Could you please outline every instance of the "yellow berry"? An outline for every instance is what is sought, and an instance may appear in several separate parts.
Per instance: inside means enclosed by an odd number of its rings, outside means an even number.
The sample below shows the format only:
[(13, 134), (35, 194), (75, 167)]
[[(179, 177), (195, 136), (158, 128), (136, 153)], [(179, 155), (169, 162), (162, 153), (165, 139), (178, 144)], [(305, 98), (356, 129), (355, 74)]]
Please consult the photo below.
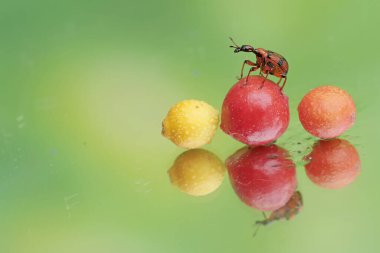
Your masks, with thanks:
[(219, 116), (217, 110), (205, 102), (196, 100), (185, 100), (178, 103), (172, 107), (165, 118), (162, 123), (162, 134), (178, 146), (186, 148), (197, 148), (211, 142), (219, 123)]
[(168, 171), (172, 184), (178, 187), (182, 191), (190, 195), (197, 196), (201, 196), (209, 194), (215, 191), (221, 184), (224, 178), (225, 168), (221, 160), (214, 154), (208, 151), (201, 149), (192, 149), (185, 152), (178, 156), (171, 168)]

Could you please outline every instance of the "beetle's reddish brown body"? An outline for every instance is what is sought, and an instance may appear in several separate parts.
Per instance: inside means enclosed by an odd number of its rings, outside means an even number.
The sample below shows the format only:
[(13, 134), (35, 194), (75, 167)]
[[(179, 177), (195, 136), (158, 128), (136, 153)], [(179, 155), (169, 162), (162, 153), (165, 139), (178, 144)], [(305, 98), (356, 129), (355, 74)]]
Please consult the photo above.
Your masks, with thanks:
[(277, 77), (286, 77), (288, 70), (288, 64), (285, 58), (279, 54), (271, 51), (260, 48), (256, 50), (260, 52), (262, 56), (260, 56), (256, 55), (257, 62), (260, 62), (261, 70), (264, 74), (268, 73)]
[(261, 48), (256, 49), (249, 45), (245, 45), (239, 46), (230, 38), (234, 45), (230, 47), (235, 48), (235, 53), (242, 52), (253, 52), (256, 56), (256, 63), (249, 60), (245, 60), (241, 70), (241, 74), (240, 78), (242, 78), (245, 65), (252, 66), (248, 73), (247, 78), (253, 70), (254, 71), (260, 68), (260, 74), (265, 74), (265, 78), (267, 78), (269, 74), (280, 78), (278, 85), (284, 77), (285, 79), (281, 89), (284, 87), (287, 79), (287, 75), (289, 67), (288, 63), (284, 57), (277, 53)]

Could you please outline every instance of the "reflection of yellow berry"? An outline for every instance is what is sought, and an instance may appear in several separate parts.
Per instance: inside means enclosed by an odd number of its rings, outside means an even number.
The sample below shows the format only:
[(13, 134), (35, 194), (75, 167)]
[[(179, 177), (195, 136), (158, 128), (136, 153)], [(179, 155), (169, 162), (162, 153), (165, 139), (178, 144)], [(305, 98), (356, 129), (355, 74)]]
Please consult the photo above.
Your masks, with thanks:
[(162, 124), (162, 134), (178, 146), (186, 148), (197, 148), (211, 142), (217, 128), (219, 120), (218, 111), (203, 101), (191, 100), (184, 100), (173, 106), (168, 113)]
[(185, 152), (178, 156), (171, 168), (168, 171), (172, 184), (180, 188), (180, 190), (190, 195), (197, 196), (206, 195), (216, 190), (221, 184), (224, 178), (225, 168), (223, 163), (217, 156), (210, 152), (202, 149), (193, 149)]

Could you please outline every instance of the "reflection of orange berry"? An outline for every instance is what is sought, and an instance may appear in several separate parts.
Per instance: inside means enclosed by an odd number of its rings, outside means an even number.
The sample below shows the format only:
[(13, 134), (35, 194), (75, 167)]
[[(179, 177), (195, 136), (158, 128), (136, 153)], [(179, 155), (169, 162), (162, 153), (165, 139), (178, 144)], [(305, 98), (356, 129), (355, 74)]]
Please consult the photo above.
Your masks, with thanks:
[(356, 109), (352, 98), (346, 91), (334, 86), (322, 86), (314, 89), (304, 96), (298, 107), (299, 118), (304, 128), (311, 134), (320, 138), (324, 138), (325, 139), (337, 137), (353, 125), (356, 115)]
[(345, 140), (337, 139), (331, 140), (321, 140), (316, 143), (313, 148), (313, 150), (306, 158), (311, 161), (305, 166), (307, 175), (311, 181), (322, 188), (333, 189), (341, 188), (353, 182), (360, 173), (361, 167), (361, 162), (357, 151), (354, 146)]
[(208, 151), (201, 149), (193, 149), (185, 152), (178, 156), (171, 168), (168, 171), (172, 184), (177, 186), (182, 191), (190, 195), (197, 196), (201, 196), (209, 194), (217, 189), (221, 184), (224, 178), (225, 168), (223, 162), (214, 154)]

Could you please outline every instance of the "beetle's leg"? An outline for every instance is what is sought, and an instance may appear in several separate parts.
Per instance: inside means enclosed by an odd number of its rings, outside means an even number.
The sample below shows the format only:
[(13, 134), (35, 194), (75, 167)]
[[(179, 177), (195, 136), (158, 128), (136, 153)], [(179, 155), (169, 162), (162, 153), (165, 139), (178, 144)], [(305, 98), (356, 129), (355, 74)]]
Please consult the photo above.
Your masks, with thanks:
[(282, 90), (284, 87), (286, 83), (287, 79), (286, 75), (284, 78), (285, 79), (283, 84), (280, 89), (282, 92)]
[(266, 73), (268, 74), (266, 74), (262, 83), (262, 84), (259, 89), (263, 89), (262, 88), (264, 85), (265, 81), (266, 81), (269, 74), (269, 72)]
[(283, 78), (282, 75), (277, 83), (278, 86), (281, 82)]
[(244, 84), (246, 84), (248, 80), (248, 78), (250, 75), (250, 73), (258, 69), (260, 67), (256, 65), (254, 66), (250, 68), (252, 69), (250, 69), (246, 78)]
[(264, 78), (265, 78), (262, 83), (264, 83), (266, 81), (269, 74), (269, 72), (267, 72), (267, 73)]
[(242, 66), (241, 72), (240, 79), (243, 77), (243, 73), (245, 65), (247, 64), (251, 66), (255, 66), (253, 67), (257, 66), (256, 63), (253, 62), (249, 60), (245, 60)]

